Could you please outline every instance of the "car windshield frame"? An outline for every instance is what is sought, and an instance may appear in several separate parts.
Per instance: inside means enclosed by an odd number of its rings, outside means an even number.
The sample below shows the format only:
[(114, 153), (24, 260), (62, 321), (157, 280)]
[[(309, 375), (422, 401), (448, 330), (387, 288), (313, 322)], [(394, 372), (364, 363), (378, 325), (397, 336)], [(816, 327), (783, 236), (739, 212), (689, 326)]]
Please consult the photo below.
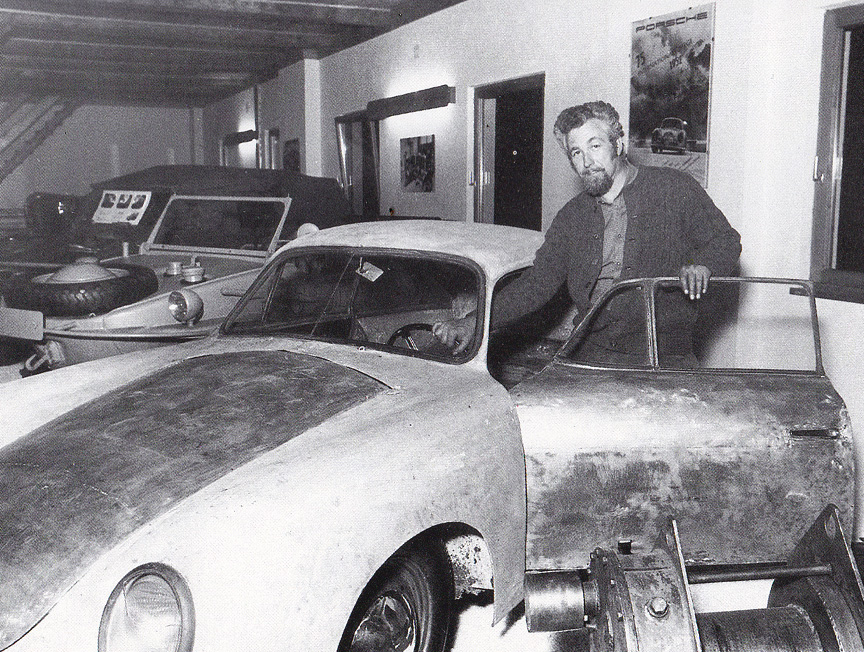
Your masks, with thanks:
[[(225, 319), (219, 329), (220, 337), (274, 337), (302, 340), (321, 341), (344, 346), (374, 349), (414, 357), (418, 357), (453, 364), (463, 364), (475, 358), (483, 343), (486, 330), (486, 306), (488, 287), (488, 280), (484, 268), (472, 259), (456, 255), (433, 251), (379, 247), (365, 247), (333, 244), (292, 247), (283, 251), (268, 263)], [(346, 258), (346, 271), (355, 259), (388, 257), (450, 264), (470, 272), (476, 285), (476, 317), (474, 336), (470, 346), (460, 354), (454, 355), (449, 351), (432, 353), (412, 350), (383, 343), (333, 337), (324, 335), (272, 330), (263, 328), (257, 331), (244, 329), (234, 329), (250, 301), (258, 297), (261, 290), (266, 290), (265, 312), (269, 306), (285, 265), (291, 260), (313, 255), (334, 254), (343, 254)], [(349, 303), (353, 303), (356, 296), (356, 290)], [(351, 274), (360, 274), (358, 269)], [(353, 316), (347, 312), (346, 317)]]
[[(292, 201), (291, 197), (276, 197), (208, 195), (196, 195), (176, 194), (171, 196), (163, 209), (146, 242), (142, 244), (142, 252), (188, 252), (239, 255), (265, 258), (286, 241), (280, 237), (284, 228)], [(274, 231), (271, 235), (266, 248), (262, 249), (250, 249), (222, 247), (199, 246), (192, 244), (173, 244), (157, 243), (157, 239), (172, 205), (175, 201), (226, 202), (241, 202), (280, 203), (283, 207)]]
[[(704, 373), (777, 374), (824, 376), (821, 342), (815, 296), (812, 281), (790, 278), (756, 277), (713, 277), (709, 284), (725, 283), (732, 284), (769, 284), (789, 286), (789, 294), (808, 298), (813, 351), (813, 369), (796, 369), (749, 367), (711, 367), (679, 368), (661, 365), (658, 353), (657, 316), (656, 298), (658, 288), (680, 287), (680, 281), (676, 276), (630, 279), (616, 283), (600, 297), (573, 330), (571, 335), (555, 355), (555, 362), (569, 366), (610, 369), (624, 369), (635, 371)], [(597, 313), (602, 310), (610, 297), (627, 288), (639, 289), (645, 310), (648, 353), (648, 365), (623, 365), (580, 362), (569, 357), (586, 338)]]

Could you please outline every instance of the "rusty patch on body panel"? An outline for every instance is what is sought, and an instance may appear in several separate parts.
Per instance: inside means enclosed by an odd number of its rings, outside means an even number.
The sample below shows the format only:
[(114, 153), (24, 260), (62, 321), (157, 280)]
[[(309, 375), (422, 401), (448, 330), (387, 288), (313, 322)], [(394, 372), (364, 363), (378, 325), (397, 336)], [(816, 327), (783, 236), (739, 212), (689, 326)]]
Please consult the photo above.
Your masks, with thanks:
[(10, 644), (27, 631), (102, 553), (119, 543), (124, 537), (213, 481), (343, 411), (363, 402), (387, 388), (368, 376), (324, 360), (281, 351), (210, 355), (184, 361), (79, 407), (0, 450), (0, 579), (0, 648)]
[(459, 534), (450, 538), (445, 542), (448, 555), (450, 559), (454, 584), (454, 599), (458, 599), (462, 595), (468, 593), (472, 594), (484, 589), (492, 589), (492, 574), (491, 559), (485, 541), (478, 534)]
[[(733, 563), (783, 560), (828, 501), (839, 505), (845, 522), (851, 523), (854, 485), (852, 453), (847, 441), (813, 440), (788, 440), (784, 445), (747, 448), (644, 450), (575, 453), (557, 470), (553, 459), (528, 458), (529, 514), (528, 568), (564, 568), (586, 566), (589, 552), (597, 546), (613, 548), (619, 539), (632, 539), (635, 547), (649, 548), (671, 515), (678, 520), (686, 560), (704, 563)], [(543, 472), (535, 471), (540, 465), (546, 467)]]

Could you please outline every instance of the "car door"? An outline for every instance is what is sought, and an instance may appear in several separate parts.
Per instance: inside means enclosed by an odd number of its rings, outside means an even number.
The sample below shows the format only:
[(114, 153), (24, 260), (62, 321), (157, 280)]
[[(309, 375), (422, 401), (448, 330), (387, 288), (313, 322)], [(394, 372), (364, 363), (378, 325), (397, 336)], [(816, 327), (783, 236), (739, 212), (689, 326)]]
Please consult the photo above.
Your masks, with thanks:
[(521, 425), (526, 458), (528, 507), (527, 569), (585, 567), (595, 547), (649, 549), (671, 516), (677, 519), (685, 557), (689, 563), (726, 564), (781, 561), (828, 502), (837, 504), (846, 522), (851, 525), (854, 479), (850, 428), (843, 403), (822, 371), (813, 301), (805, 284), (768, 281), (712, 280), (711, 293), (699, 305), (686, 300), (675, 279), (626, 282), (611, 291), (579, 327), (550, 367), (512, 390)]

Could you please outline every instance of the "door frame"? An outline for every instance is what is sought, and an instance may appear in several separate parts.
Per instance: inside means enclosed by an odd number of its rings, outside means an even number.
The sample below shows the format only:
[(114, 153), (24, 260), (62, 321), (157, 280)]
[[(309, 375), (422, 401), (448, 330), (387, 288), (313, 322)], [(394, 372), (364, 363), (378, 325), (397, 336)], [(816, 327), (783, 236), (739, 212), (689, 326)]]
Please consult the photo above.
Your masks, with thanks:
[(474, 202), (474, 222), (494, 223), (495, 133), (495, 110), (497, 97), (516, 91), (537, 88), (545, 90), (545, 72), (525, 76), (474, 87), (474, 161), (473, 168)]

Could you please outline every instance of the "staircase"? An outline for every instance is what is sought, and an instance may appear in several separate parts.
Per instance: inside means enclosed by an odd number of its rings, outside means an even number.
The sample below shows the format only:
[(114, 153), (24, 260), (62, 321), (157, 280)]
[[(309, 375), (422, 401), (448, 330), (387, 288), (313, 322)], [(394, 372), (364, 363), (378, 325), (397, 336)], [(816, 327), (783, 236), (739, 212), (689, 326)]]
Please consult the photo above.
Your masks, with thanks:
[(49, 137), (78, 106), (77, 102), (51, 97), (36, 99), (23, 97), (0, 103), (0, 183), (32, 154), (37, 147)]

